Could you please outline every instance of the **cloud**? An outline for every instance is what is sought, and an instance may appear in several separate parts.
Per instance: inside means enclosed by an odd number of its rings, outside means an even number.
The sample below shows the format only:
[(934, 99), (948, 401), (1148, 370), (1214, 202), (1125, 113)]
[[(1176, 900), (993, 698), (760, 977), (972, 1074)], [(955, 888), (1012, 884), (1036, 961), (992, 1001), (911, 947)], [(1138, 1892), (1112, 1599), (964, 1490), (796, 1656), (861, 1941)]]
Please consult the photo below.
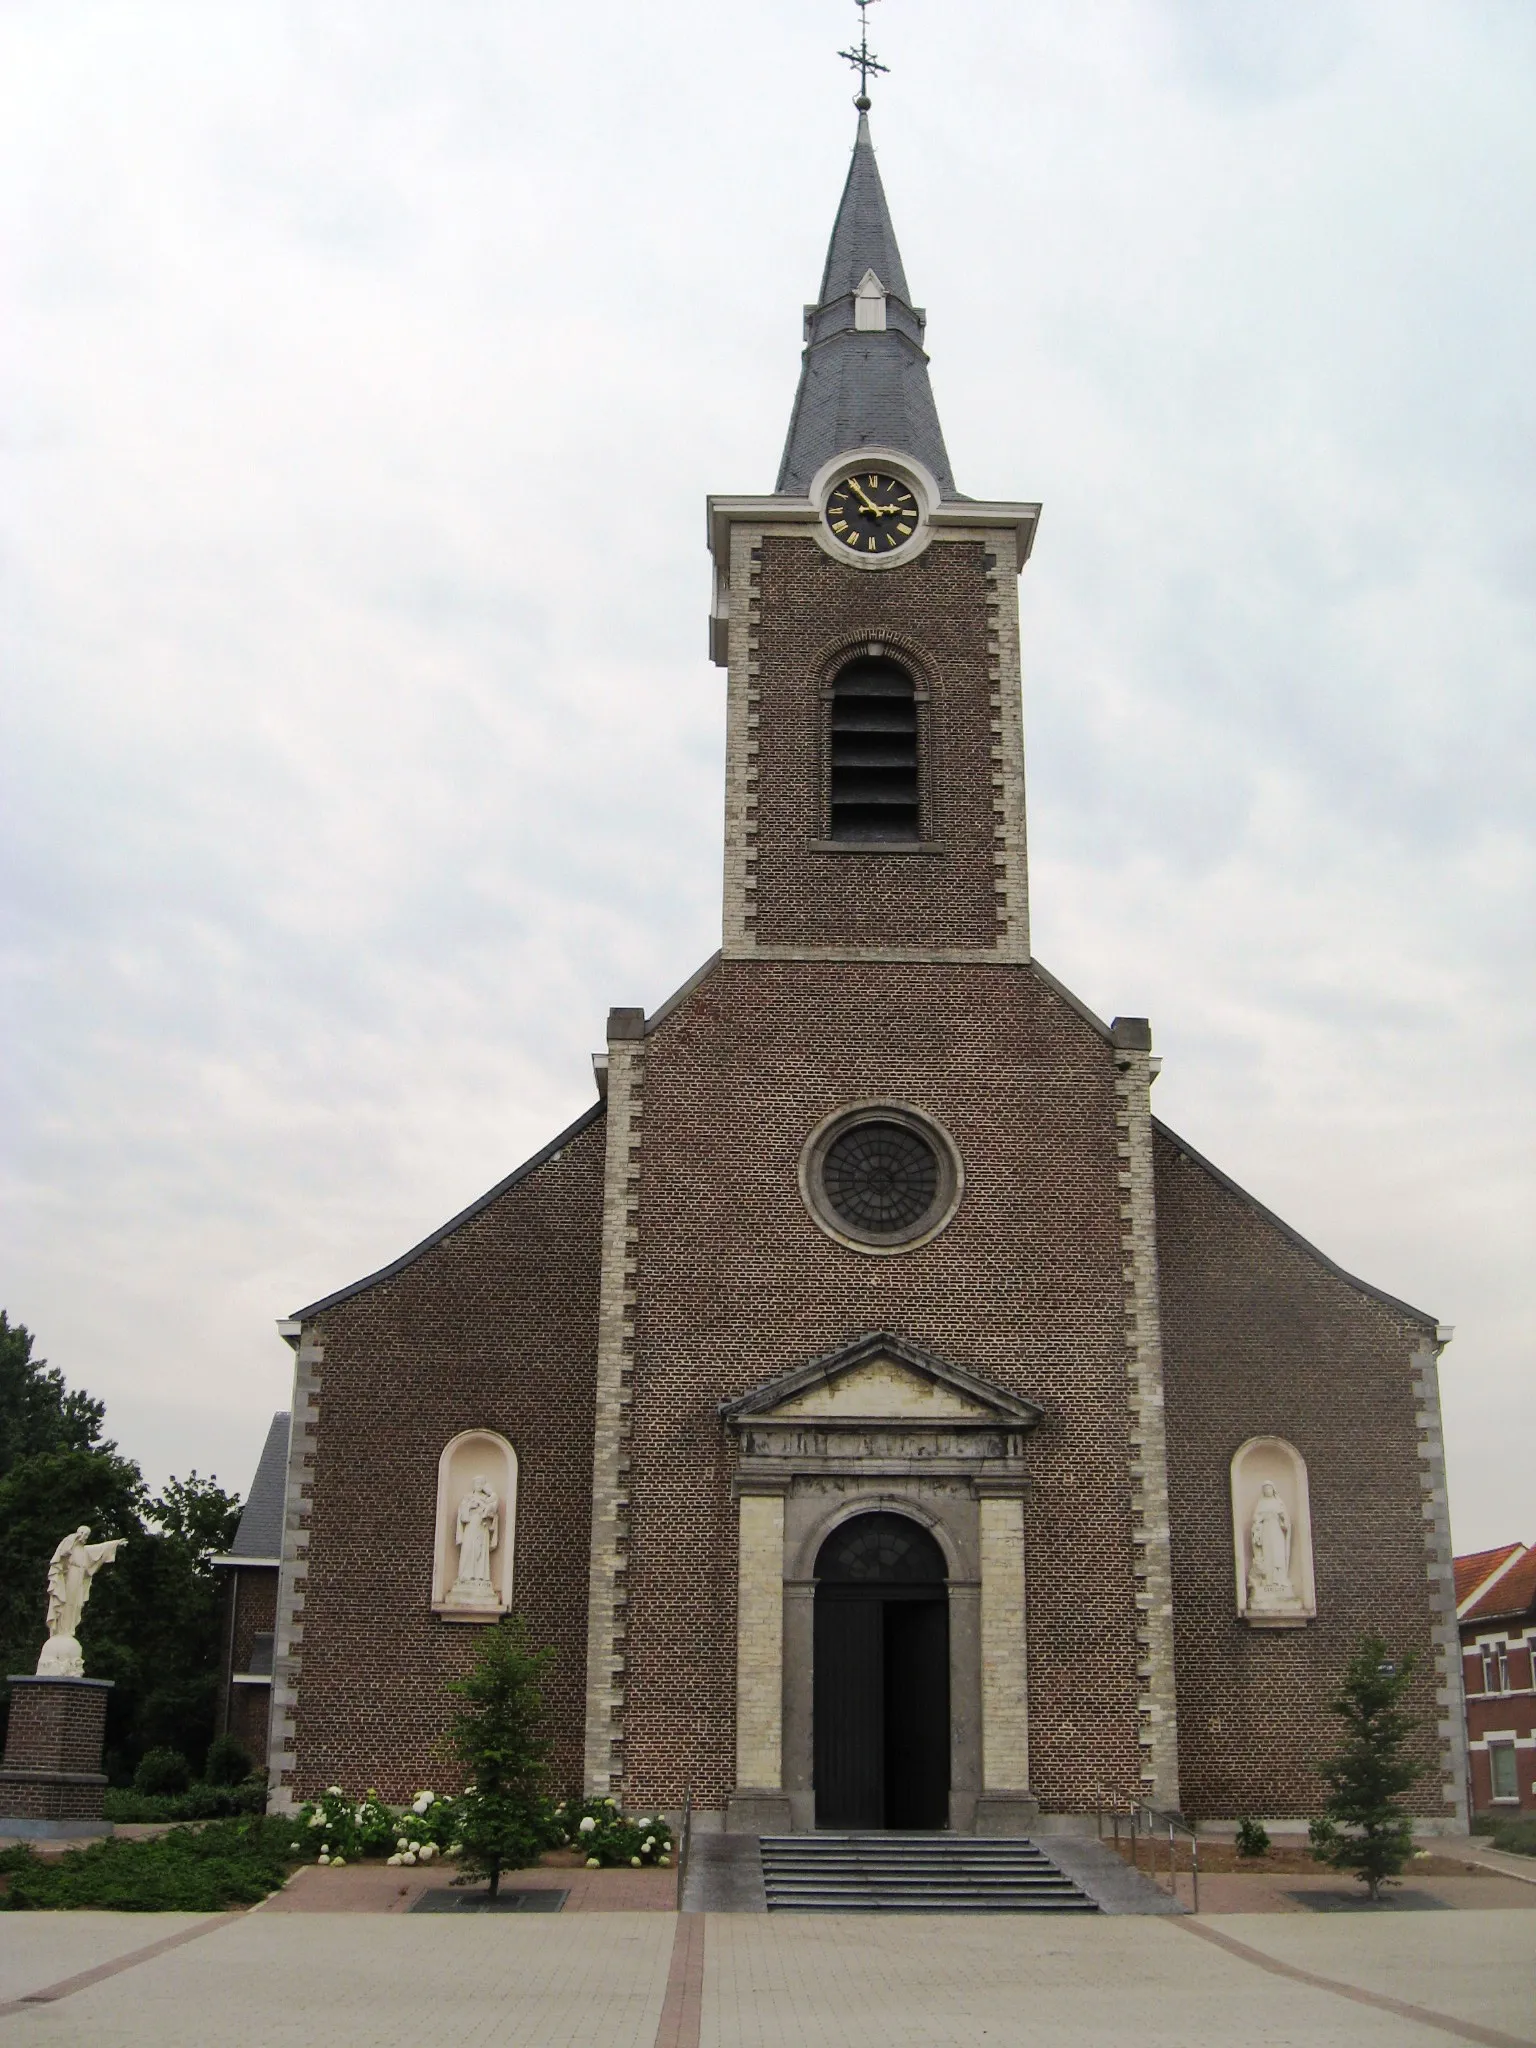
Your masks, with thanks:
[[(704, 656), (703, 494), (771, 483), (850, 134), (824, 8), (510, 10), (494, 5), (146, 5), (6, 12), (0, 188), (14, 299), (3, 431), (6, 697), (0, 716), (8, 1021), (5, 1299), (156, 1473), (198, 1463), (242, 1484), (288, 1375), (271, 1319), (393, 1257), (532, 1151), (591, 1097), (587, 1058), (610, 1002), (656, 1002), (717, 944), (722, 686)], [(1459, 1543), (1527, 1536), (1529, 1129), (1533, 536), (1531, 35), (1519, 11), (1369, 5), (1275, 9), (1120, 0), (1070, 12), (977, 3), (963, 27), (937, 9), (887, 9), (876, 135), (961, 486), (1046, 500), (1040, 543), (1023, 582), (1036, 941), (1043, 960), (1104, 1012), (1150, 1013), (1165, 1057), (1160, 1113), (1343, 1263), (1459, 1325), (1444, 1371)]]

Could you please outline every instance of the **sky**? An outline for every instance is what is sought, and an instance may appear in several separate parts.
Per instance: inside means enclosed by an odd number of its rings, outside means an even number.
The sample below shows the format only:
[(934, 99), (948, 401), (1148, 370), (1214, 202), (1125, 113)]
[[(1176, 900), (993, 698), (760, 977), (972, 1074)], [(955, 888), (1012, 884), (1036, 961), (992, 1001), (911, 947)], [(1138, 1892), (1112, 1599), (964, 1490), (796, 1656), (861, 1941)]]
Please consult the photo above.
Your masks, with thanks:
[[(853, 125), (843, 0), (554, 8), (510, 0), (8, 0), (0, 15), (0, 871), (3, 875), (0, 1302), (71, 1381), (106, 1399), (110, 1432), (157, 1479), (195, 1467), (243, 1490), (292, 1368), (275, 1320), (395, 1257), (509, 1171), (593, 1099), (590, 1060), (611, 1004), (655, 1006), (718, 945), (724, 682), (706, 658), (705, 493), (771, 489)], [(1536, 554), (1536, 7), (1393, 0), (883, 0), (873, 130), (960, 489), (1045, 503), (1022, 593), (1035, 952), (1099, 1013), (1152, 1017), (1161, 1118), (1348, 1269), (1456, 1326), (1441, 1367), (1457, 1548), (1536, 1538), (1533, 1270), (1533, 571)]]

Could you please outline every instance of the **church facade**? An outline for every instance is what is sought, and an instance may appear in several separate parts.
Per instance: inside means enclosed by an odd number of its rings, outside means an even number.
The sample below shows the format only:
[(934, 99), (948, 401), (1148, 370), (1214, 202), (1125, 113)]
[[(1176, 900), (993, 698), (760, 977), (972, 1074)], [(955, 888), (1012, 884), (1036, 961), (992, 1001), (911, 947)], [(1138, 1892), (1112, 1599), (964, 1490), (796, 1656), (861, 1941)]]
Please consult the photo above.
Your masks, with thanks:
[(740, 1830), (926, 1826), (995, 1834), (1080, 1826), (1099, 1804), (1145, 1803), (1211, 1820), (1305, 1817), (1319, 1806), (1314, 1764), (1336, 1741), (1326, 1699), (1367, 1630), (1414, 1654), (1424, 1776), (1411, 1803), (1426, 1829), (1464, 1820), (1464, 1741), (1434, 1319), (1343, 1272), (1156, 1120), (1148, 1020), (1093, 1016), (1030, 953), (1018, 592), (1040, 508), (959, 494), (930, 389), (927, 358), (862, 112), (775, 490), (710, 500), (711, 650), (728, 686), (722, 948), (658, 1010), (612, 1009), (592, 1107), (492, 1191), (384, 1270), (310, 1305), (281, 1326), (297, 1357), (277, 1606), (270, 1763), (274, 1802), (284, 1807), (338, 1781), (402, 1797), (443, 1778), (448, 1692), (486, 1622), (515, 1609), (557, 1654), (548, 1689), (559, 1784), (653, 1810), (693, 1806)]

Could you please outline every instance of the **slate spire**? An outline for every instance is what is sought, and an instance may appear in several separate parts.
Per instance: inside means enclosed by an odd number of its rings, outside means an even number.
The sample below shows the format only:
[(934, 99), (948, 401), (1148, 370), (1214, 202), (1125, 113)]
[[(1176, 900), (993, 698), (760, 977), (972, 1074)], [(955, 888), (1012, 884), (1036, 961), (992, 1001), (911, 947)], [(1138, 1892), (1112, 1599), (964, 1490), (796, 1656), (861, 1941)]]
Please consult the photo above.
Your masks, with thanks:
[(915, 457), (933, 471), (945, 499), (957, 496), (928, 377), (928, 358), (922, 347), (925, 313), (913, 307), (874, 153), (867, 115), (861, 108), (853, 156), (830, 241), (819, 303), (806, 309), (803, 366), (776, 488), (780, 494), (804, 495), (817, 469), (834, 455), (863, 446), (883, 446)]

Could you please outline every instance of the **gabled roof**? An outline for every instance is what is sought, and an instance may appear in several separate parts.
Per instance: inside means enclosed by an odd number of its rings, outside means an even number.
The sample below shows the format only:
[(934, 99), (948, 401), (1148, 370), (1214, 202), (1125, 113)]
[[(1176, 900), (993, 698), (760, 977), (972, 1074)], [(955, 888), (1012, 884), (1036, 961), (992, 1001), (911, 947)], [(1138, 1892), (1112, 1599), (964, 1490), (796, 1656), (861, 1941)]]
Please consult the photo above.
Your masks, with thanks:
[(460, 1212), (392, 1262), (365, 1277), (293, 1312), (290, 1323), (295, 1326), (403, 1271), (424, 1254), (492, 1205), (499, 1197), (554, 1158), (585, 1129), (604, 1114), (605, 1103), (600, 1099), (556, 1136), (552, 1141)]
[[(1536, 1551), (1518, 1543), (1508, 1547), (1502, 1561), (1478, 1582), (1470, 1598), (1458, 1603), (1458, 1618), (1463, 1624), (1529, 1615), (1536, 1607)], [(1458, 1559), (1458, 1591), (1460, 1583), (1460, 1563)]]
[(1517, 1541), (1493, 1549), (1457, 1557), (1454, 1562), (1456, 1604), (1459, 1608), (1473, 1597), (1495, 1572), (1512, 1561), (1524, 1547)]
[(933, 1418), (949, 1426), (1032, 1428), (1044, 1412), (1037, 1404), (1007, 1391), (891, 1333), (872, 1330), (772, 1380), (748, 1394), (719, 1404), (720, 1415), (728, 1422), (758, 1418), (782, 1409), (833, 1422), (868, 1418), (856, 1399), (845, 1405), (835, 1399), (817, 1400), (841, 1386), (858, 1385), (870, 1370), (887, 1361), (914, 1380), (926, 1383), (939, 1398)]
[(1165, 1139), (1182, 1155), (1279, 1232), (1292, 1245), (1357, 1292), (1401, 1314), (1439, 1336), (1444, 1327), (1435, 1316), (1351, 1274), (1187, 1142), (1155, 1116), (1151, 1120), (1153, 1131)]
[[(833, 456), (864, 446), (887, 448), (913, 456), (933, 474), (945, 499), (957, 497), (931, 388), (923, 342), (925, 314), (913, 307), (873, 148), (867, 117), (861, 113), (850, 167), (831, 236), (818, 305), (806, 309), (806, 343), (802, 371), (776, 487), (777, 493), (804, 497), (817, 471)], [(861, 281), (871, 270), (884, 292), (884, 327), (859, 328), (855, 311)]]
[(223, 1562), (259, 1561), (271, 1563), (281, 1557), (290, 1428), (290, 1413), (281, 1411), (273, 1416), (233, 1542)]

